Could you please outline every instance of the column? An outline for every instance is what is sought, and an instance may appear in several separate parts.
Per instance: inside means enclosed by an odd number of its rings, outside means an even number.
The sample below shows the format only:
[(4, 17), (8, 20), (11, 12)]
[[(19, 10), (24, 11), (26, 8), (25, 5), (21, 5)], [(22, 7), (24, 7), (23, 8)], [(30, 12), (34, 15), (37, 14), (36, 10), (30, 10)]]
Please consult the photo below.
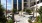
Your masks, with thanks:
[(18, 0), (17, 1), (17, 13), (18, 11)]
[(23, 16), (24, 5), (24, 0), (22, 0), (22, 14)]
[(30, 9), (30, 0), (28, 0), (28, 8), (26, 9)]

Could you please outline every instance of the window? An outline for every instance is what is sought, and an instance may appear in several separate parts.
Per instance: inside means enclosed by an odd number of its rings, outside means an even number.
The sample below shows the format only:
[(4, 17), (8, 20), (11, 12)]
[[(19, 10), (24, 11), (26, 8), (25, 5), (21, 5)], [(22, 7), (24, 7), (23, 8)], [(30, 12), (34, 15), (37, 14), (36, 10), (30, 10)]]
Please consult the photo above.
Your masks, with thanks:
[(20, 11), (22, 8), (22, 0), (18, 0), (18, 10)]
[(27, 3), (24, 3), (24, 7), (28, 7)]
[(24, 2), (28, 2), (28, 0), (24, 0)]
[(13, 3), (14, 10), (15, 9), (17, 9), (17, 0), (14, 0)]
[[(22, 0), (18, 0), (18, 10), (19, 10), (23, 9), (21, 8), (22, 4)], [(15, 9), (17, 10), (17, 0), (14, 0), (14, 6), (13, 4), (14, 8)]]

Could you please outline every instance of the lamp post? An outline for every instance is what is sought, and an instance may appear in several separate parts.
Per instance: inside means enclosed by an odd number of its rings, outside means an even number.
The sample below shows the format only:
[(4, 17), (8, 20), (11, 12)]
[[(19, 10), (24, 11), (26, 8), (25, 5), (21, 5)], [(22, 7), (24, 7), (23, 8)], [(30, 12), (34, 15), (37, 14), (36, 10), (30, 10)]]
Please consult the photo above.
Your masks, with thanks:
[(7, 17), (7, 0), (6, 1), (6, 19)]

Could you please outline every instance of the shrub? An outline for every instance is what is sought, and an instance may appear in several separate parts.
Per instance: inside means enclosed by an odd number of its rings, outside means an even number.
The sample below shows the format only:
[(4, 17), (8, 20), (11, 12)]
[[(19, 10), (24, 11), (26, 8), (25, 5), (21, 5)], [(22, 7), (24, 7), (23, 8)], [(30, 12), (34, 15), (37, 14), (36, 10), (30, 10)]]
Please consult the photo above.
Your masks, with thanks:
[(12, 23), (12, 20), (10, 20), (6, 23)]
[(17, 13), (15, 12), (18, 10), (14, 9), (12, 11), (13, 13)]
[(28, 22), (31, 23), (32, 23), (31, 19), (29, 19)]
[(26, 9), (26, 11), (29, 15), (32, 11), (30, 9)]
[(39, 12), (40, 16), (40, 20), (42, 23), (42, 6), (41, 6), (38, 12)]
[(42, 6), (41, 6), (38, 12), (40, 13), (38, 14), (42, 14)]
[(0, 22), (5, 23), (6, 23), (7, 20), (5, 16), (3, 10), (4, 12), (4, 7), (3, 9), (2, 5), (0, 5)]

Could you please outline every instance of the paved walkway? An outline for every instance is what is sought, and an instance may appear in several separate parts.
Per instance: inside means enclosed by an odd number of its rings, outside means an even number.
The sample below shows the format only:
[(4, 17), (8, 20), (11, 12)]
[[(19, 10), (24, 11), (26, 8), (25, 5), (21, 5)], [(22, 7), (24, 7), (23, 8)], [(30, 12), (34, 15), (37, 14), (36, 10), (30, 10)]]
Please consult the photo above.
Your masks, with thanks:
[(15, 19), (17, 22), (18, 23), (30, 23), (28, 21), (30, 16), (33, 16), (31, 15), (26, 15), (22, 16), (18, 15), (15, 15)]
[[(19, 13), (18, 15), (15, 15), (15, 21), (18, 23), (30, 23), (28, 22), (29, 18), (30, 17), (34, 15), (31, 15), (23, 14), (22, 17)], [(36, 16), (36, 12), (34, 16), (35, 18)], [(39, 15), (38, 12), (37, 15)], [(31, 21), (34, 22), (34, 21), (35, 20)]]

